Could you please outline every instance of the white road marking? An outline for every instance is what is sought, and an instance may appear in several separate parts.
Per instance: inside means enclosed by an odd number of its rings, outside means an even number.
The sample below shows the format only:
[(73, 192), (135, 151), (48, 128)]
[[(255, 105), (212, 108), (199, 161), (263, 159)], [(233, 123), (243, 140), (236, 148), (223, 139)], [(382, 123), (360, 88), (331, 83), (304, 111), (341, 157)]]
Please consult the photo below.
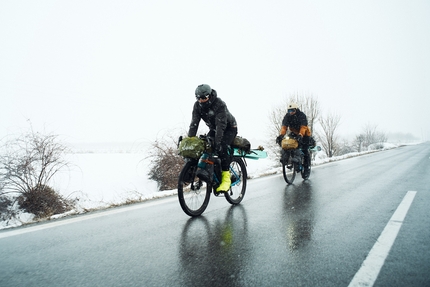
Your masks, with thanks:
[(416, 194), (416, 191), (408, 191), (400, 204), (382, 232), (377, 241), (372, 248), (359, 270), (355, 275), (348, 287), (365, 286), (373, 286), (395, 240), (405, 217)]

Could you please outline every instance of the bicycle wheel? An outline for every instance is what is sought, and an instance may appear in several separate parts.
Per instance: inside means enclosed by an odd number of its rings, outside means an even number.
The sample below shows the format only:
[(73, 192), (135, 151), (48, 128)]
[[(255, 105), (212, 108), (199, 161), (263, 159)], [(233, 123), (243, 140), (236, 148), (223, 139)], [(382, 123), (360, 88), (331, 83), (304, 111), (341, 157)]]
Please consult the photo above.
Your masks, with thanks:
[(225, 197), (228, 202), (235, 205), (240, 203), (243, 199), (245, 194), (247, 181), (247, 172), (246, 167), (244, 162), (241, 158), (237, 157), (233, 157), (232, 161), (230, 164), (231, 183), (230, 190), (225, 193)]
[[(308, 179), (311, 173), (311, 158), (309, 157), (311, 157), (309, 154), (308, 159), (308, 163), (309, 171), (306, 175), (303, 168), (301, 172), (301, 175), (304, 180)], [(304, 163), (303, 166), (305, 166)]]
[(294, 163), (292, 161), (292, 155), (290, 151), (288, 151), (285, 156), (282, 162), (282, 169), (284, 180), (285, 180), (287, 184), (292, 184), (294, 180), (296, 175), (296, 171)]
[(207, 184), (199, 179), (196, 175), (197, 165), (197, 161), (187, 161), (179, 176), (178, 183), (178, 197), (181, 207), (186, 214), (190, 216), (198, 216), (202, 214), (207, 207), (210, 197), (211, 188), (212, 188), (210, 184)]

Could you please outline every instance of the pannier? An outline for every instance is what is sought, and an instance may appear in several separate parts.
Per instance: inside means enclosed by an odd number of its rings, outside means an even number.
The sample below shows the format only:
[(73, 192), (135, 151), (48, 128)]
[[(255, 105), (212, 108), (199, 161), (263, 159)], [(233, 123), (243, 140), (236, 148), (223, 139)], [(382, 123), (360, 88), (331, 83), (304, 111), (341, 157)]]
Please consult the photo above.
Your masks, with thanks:
[(197, 137), (187, 137), (182, 140), (179, 145), (179, 153), (182, 157), (187, 158), (199, 159), (205, 150), (206, 146), (206, 145), (205, 141)]
[(197, 171), (196, 172), (196, 176), (200, 178), (202, 180), (208, 183), (211, 183), (213, 178), (214, 166), (214, 159), (210, 158), (208, 153), (203, 153), (199, 160), (198, 165)]

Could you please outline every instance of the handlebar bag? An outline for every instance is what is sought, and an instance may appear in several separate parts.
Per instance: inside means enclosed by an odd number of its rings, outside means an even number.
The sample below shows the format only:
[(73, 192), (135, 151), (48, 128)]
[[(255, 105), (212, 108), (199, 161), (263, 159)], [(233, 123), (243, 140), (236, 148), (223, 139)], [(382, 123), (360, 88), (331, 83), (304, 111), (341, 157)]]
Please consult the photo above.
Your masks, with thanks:
[(296, 149), (298, 146), (298, 141), (292, 138), (284, 138), (281, 143), (282, 149), (287, 150), (292, 149)]
[(179, 153), (182, 157), (187, 158), (199, 159), (205, 150), (205, 141), (197, 137), (187, 137), (182, 140), (179, 145)]

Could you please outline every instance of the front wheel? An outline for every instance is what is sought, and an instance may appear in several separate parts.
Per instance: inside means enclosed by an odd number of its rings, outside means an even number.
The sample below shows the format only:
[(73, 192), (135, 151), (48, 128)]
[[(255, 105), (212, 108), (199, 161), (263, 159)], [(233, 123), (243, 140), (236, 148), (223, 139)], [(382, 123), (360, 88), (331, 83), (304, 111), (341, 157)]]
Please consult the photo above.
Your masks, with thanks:
[(230, 190), (225, 193), (225, 197), (228, 202), (235, 205), (240, 203), (243, 199), (245, 194), (247, 182), (247, 172), (246, 167), (244, 162), (241, 158), (237, 157), (233, 157), (232, 161), (230, 164), (230, 169), (231, 183)]
[(197, 161), (189, 161), (185, 163), (185, 164), (179, 176), (178, 183), (178, 197), (181, 207), (186, 214), (190, 216), (198, 216), (202, 214), (205, 210), (209, 202), (210, 197), (210, 193), (212, 188), (210, 184), (207, 184), (199, 179), (196, 175), (197, 167)]
[(285, 153), (282, 157), (282, 169), (284, 180), (285, 180), (287, 184), (292, 184), (294, 180), (296, 175), (296, 171), (295, 166), (296, 166), (292, 161), (293, 156), (291, 152), (289, 151), (284, 151)]

